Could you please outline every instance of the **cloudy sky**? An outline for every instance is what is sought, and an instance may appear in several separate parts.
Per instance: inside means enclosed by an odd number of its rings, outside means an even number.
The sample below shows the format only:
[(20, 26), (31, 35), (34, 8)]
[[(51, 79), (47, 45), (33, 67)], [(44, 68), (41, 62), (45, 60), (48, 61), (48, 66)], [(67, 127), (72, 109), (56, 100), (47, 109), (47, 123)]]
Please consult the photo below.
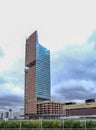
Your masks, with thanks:
[(96, 4), (96, 0), (36, 0), (0, 0), (0, 109), (5, 109), (12, 108), (23, 107), (24, 93), (24, 75), (25, 39), (32, 33), (37, 29), (38, 33), (39, 43), (51, 50), (51, 88), (52, 99), (55, 100), (67, 102), (69, 101), (80, 102), (84, 102), (84, 100), (88, 98), (92, 98), (96, 99)]

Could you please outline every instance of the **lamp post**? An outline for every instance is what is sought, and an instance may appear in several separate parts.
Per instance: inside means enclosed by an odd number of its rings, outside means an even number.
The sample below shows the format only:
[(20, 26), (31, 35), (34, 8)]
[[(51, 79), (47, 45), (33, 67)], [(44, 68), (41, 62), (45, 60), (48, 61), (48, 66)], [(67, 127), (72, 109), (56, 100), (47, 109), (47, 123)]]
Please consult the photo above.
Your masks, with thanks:
[(64, 118), (63, 120), (63, 130), (64, 130)]
[(41, 119), (41, 130), (42, 130), (42, 117)]
[(86, 130), (86, 117), (85, 119), (85, 130)]
[(20, 120), (20, 130), (21, 130), (21, 118)]

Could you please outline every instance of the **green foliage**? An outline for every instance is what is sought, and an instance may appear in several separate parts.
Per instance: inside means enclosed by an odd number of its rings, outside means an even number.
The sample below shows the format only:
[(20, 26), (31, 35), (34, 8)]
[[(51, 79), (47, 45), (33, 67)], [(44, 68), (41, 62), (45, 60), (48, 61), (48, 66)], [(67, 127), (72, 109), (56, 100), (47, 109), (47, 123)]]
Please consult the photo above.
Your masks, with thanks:
[(86, 128), (96, 128), (96, 122), (91, 121), (87, 121), (86, 124)]
[(20, 126), (20, 125), (19, 121), (14, 122), (12, 121), (3, 122), (5, 121), (1, 122), (0, 123), (0, 128), (19, 128)]
[(72, 128), (73, 126), (73, 122), (75, 121), (70, 120), (66, 120), (64, 123), (64, 127), (67, 128)]
[(43, 121), (42, 126), (44, 128), (61, 128), (61, 122), (57, 121)]
[(0, 128), (4, 128), (4, 124), (1, 120), (0, 124)]
[(22, 122), (22, 126), (21, 124), (22, 128), (40, 128), (40, 122), (38, 121), (26, 121)]
[[(41, 126), (41, 124), (43, 129), (44, 128), (63, 128), (63, 125), (64, 125), (64, 128), (74, 128), (72, 129), (77, 128), (83, 128), (84, 130), (85, 126), (85, 122), (83, 120), (83, 122), (72, 120), (64, 120), (64, 124), (63, 123), (63, 121), (55, 120), (42, 120), (42, 125), (41, 123), (41, 120), (36, 121), (38, 120), (31, 120), (29, 121), (21, 121), (21, 127), (24, 128), (41, 128)], [(20, 128), (20, 121), (9, 121), (3, 122), (5, 121), (0, 121), (0, 128)], [(92, 121), (86, 121), (86, 128), (96, 128), (96, 122)]]
[(79, 121), (74, 121), (72, 125), (72, 128), (84, 128), (81, 122)]

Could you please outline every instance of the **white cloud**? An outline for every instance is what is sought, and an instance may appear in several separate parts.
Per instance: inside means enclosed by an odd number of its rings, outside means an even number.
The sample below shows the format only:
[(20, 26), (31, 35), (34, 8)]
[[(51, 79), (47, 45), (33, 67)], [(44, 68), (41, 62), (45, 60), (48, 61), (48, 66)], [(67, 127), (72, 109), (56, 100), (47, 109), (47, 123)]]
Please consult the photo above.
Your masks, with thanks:
[(9, 95), (14, 95), (12, 96), (16, 95), (21, 96), (23, 97), (24, 93), (24, 89), (19, 86), (17, 86), (14, 84), (15, 85), (11, 84), (7, 84), (3, 86), (5, 87), (4, 88), (2, 87), (0, 94), (0, 96)]
[(22, 43), (21, 49), (22, 48), (24, 43), (25, 43), (25, 36), (29, 36), (36, 28), (38, 30), (40, 42), (51, 50), (56, 50), (61, 49), (64, 44), (73, 43), (80, 43), (80, 44), (85, 42), (87, 37), (89, 36), (96, 27), (95, 1), (86, 1), (79, 0), (78, 2), (75, 0), (67, 0), (69, 1), (64, 0), (58, 1), (60, 0), (52, 0), (54, 1), (47, 0), (46, 2), (43, 0), (40, 1), (36, 0), (32, 0), (26, 1), (28, 0), (24, 0), (18, 1), (20, 0), (16, 0), (13, 2), (12, 0), (6, 1), (5, 0), (0, 2), (0, 13), (1, 19), (0, 30), (1, 38), (0, 42), (3, 44), (8, 43), (9, 47), (10, 46), (10, 42), (14, 44), (15, 42), (14, 47), (19, 46), (19, 48)]
[[(53, 56), (52, 54), (52, 62), (51, 60), (52, 66), (52, 95), (54, 99), (65, 101), (79, 101), (79, 102), (83, 101), (88, 98), (92, 98), (96, 99), (96, 60), (96, 56), (95, 58), (96, 52), (96, 43), (94, 42), (96, 38), (95, 31), (88, 39), (86, 43), (82, 44), (67, 45), (60, 51), (55, 52)], [(56, 56), (55, 54), (56, 52)]]
[[(85, 45), (86, 40), (95, 29), (96, 31), (96, 13), (95, 0), (61, 0), (39, 0), (41, 1), (35, 0), (7, 0), (0, 1), (0, 48), (2, 48), (4, 52), (4, 56), (1, 58), (0, 56), (0, 75), (6, 79), (6, 71), (8, 72), (9, 71), (13, 73), (15, 68), (15, 72), (21, 72), (23, 77), (23, 68), (24, 64), (15, 66), (15, 63), (20, 61), (20, 60), (24, 61), (25, 51), (25, 40), (33, 31), (37, 30), (38, 34), (39, 42), (43, 45), (51, 50), (51, 54), (53, 54), (55, 50), (61, 52), (63, 47), (65, 61), (60, 63), (60, 59), (62, 61), (62, 55), (60, 55), (61, 57), (60, 57), (55, 53), (54, 57), (58, 59), (57, 60), (54, 69), (58, 63), (58, 68), (62, 71), (62, 66), (66, 68), (66, 69), (60, 78), (62, 79), (62, 78), (65, 74), (67, 78), (72, 76), (75, 77), (73, 71), (72, 72), (73, 73), (67, 73), (72, 69), (69, 64), (73, 63), (72, 68), (75, 63), (76, 63), (77, 67), (74, 71), (76, 71), (81, 68), (82, 70), (82, 64), (78, 64), (80, 62), (91, 59), (95, 60), (95, 53), (90, 53), (93, 49), (93, 44), (91, 45)], [(19, 82), (12, 78), (6, 86), (6, 90), (10, 91), (10, 93), (14, 93), (16, 90), (16, 94), (22, 94), (22, 88), (23, 84), (19, 87), (20, 83), (19, 85), (15, 84), (14, 86), (13, 82)], [(90, 75), (95, 79), (94, 67), (93, 69), (91, 66), (91, 71)], [(66, 49), (66, 44), (70, 45), (70, 50)], [(55, 69), (51, 70), (55, 72), (59, 74), (61, 73), (58, 73), (58, 69), (53, 70)], [(62, 80), (58, 79), (57, 81), (58, 83)], [(52, 56), (52, 58), (53, 62), (50, 64), (53, 64), (54, 60)], [(74, 58), (70, 61), (70, 57)], [(78, 56), (80, 60), (77, 62)], [(75, 50), (76, 44), (78, 49), (76, 49)], [(80, 79), (80, 75), (76, 77), (78, 78), (79, 77)], [(69, 71), (67, 67), (67, 65), (69, 67)], [(83, 84), (87, 85), (87, 82)], [(69, 81), (71, 82), (70, 84), (74, 82)], [(8, 77), (12, 76), (12, 74)], [(74, 62), (71, 61), (74, 60)], [(86, 68), (83, 69), (86, 70)], [(74, 54), (75, 51), (75, 56)], [(5, 95), (6, 97), (6, 92)]]

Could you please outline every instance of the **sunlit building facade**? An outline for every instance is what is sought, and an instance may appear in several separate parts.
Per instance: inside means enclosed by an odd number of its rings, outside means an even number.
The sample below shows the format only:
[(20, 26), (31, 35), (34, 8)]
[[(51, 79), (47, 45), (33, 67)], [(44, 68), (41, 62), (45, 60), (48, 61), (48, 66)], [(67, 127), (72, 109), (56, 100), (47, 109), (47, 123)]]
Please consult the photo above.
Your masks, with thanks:
[(45, 101), (43, 102), (38, 102), (37, 105), (37, 114), (42, 117), (42, 115), (46, 117), (46, 116), (49, 117), (47, 116), (51, 117), (54, 116), (52, 117), (60, 116), (64, 116), (66, 114), (64, 108), (63, 110), (64, 104), (64, 103), (53, 101)]
[(89, 102), (87, 103), (76, 104), (64, 105), (63, 110), (67, 111), (66, 112), (66, 116), (87, 116), (85, 117), (95, 115), (96, 118), (96, 102)]
[(25, 61), (25, 97), (24, 101), (25, 109), (24, 111), (25, 115), (37, 114), (37, 102), (41, 101), (50, 100), (51, 96), (50, 89), (50, 51), (41, 45), (39, 44), (38, 40), (37, 31), (35, 31), (32, 35), (31, 34), (27, 40), (26, 38), (26, 44)]

